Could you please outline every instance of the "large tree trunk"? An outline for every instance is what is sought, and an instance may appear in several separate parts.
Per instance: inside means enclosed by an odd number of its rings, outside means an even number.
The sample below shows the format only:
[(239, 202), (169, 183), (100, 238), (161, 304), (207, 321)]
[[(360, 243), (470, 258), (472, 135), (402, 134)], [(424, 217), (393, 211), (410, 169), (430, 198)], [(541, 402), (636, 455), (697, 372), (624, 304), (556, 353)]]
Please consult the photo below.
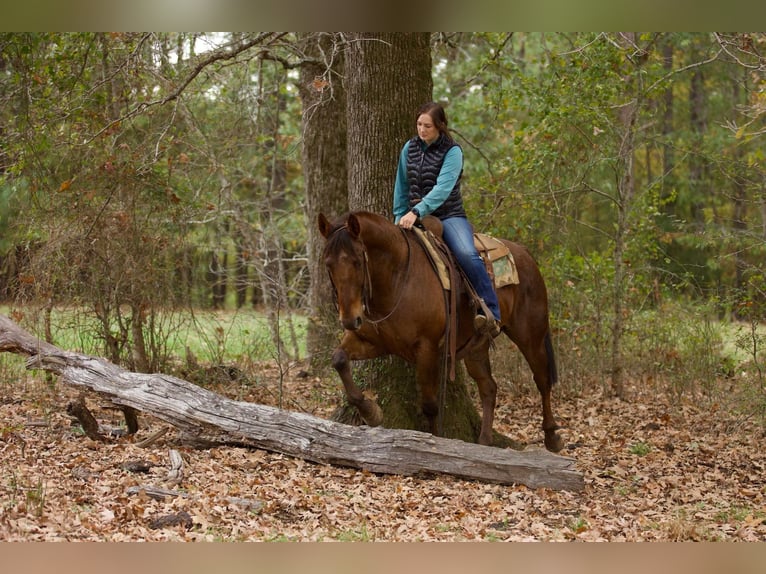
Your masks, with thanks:
[[(418, 107), (432, 98), (430, 35), (426, 33), (351, 33), (344, 35), (348, 43), (346, 65), (348, 158), (349, 174), (348, 189), (349, 209), (354, 210), (367, 210), (391, 217), (395, 174), (399, 152), (404, 142), (413, 135), (413, 115)], [(417, 407), (420, 403), (413, 368), (398, 357), (385, 357), (354, 365), (360, 388), (369, 390), (376, 396), (384, 415), (382, 424), (386, 427), (425, 430), (427, 426)], [(344, 404), (334, 415), (338, 421), (351, 422), (358, 416), (354, 407)]]
[(307, 330), (307, 351), (312, 369), (321, 370), (330, 365), (329, 354), (337, 343), (338, 322), (332, 301), (331, 286), (321, 258), (321, 252), (324, 242), (318, 231), (316, 223), (318, 214), (322, 211), (331, 216), (348, 211), (347, 191), (348, 187), (346, 157), (346, 96), (342, 80), (343, 66), (342, 48), (338, 34), (320, 33), (302, 33), (299, 38), (303, 52), (311, 59), (300, 67), (299, 93), (302, 101), (303, 170), (306, 190), (306, 210), (308, 237), (308, 259), (310, 280), (309, 307), (312, 311)]
[[(320, 463), (341, 465), (381, 473), (410, 475), (427, 473), (448, 474), (463, 478), (506, 484), (521, 483), (533, 488), (543, 487), (558, 489), (581, 490), (584, 485), (582, 475), (573, 469), (574, 460), (542, 451), (518, 452), (434, 437), (425, 433), (343, 425), (308, 415), (229, 399), (180, 379), (167, 375), (128, 372), (105, 360), (65, 351), (42, 341), (25, 332), (8, 318), (0, 314), (0, 350), (29, 355), (28, 366), (58, 373), (65, 383), (86, 388), (108, 398), (126, 411), (126, 417), (134, 417), (134, 409), (148, 413), (175, 426), (210, 446), (233, 444), (278, 452)], [(89, 433), (99, 440), (98, 428), (82, 400), (76, 403), (78, 418), (89, 420)]]
[[(423, 104), (432, 99), (430, 33), (353, 33), (344, 35), (348, 43), (345, 66), (345, 81), (347, 100), (348, 168), (348, 196), (350, 210), (367, 210), (388, 216), (392, 216), (394, 180), (400, 150), (404, 142), (415, 134), (415, 111)], [(355, 366), (365, 375), (360, 387), (371, 389), (383, 409), (385, 427), (424, 430), (429, 427), (420, 410), (420, 397), (415, 381), (414, 368), (397, 357), (387, 357)], [(474, 442), (478, 439), (480, 419), (468, 393), (462, 372), (446, 389), (442, 415), (442, 436)], [(340, 421), (354, 418), (347, 405), (337, 415)], [(500, 436), (497, 444), (510, 444)]]
[(349, 185), (348, 189), (349, 207), (353, 210), (366, 210), (390, 216), (392, 212), (394, 180), (398, 157), (402, 144), (415, 134), (415, 112), (419, 106), (431, 100), (433, 84), (431, 74), (430, 33), (385, 33), (375, 34), (353, 33), (346, 35), (348, 43), (346, 69)]

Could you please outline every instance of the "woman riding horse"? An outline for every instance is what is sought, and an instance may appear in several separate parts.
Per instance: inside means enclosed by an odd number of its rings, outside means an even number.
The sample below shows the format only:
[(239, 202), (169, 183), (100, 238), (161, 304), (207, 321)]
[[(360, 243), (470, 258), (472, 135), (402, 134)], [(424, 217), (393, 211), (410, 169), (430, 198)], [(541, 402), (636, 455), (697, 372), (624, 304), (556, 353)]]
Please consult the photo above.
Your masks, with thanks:
[(410, 229), (419, 218), (432, 215), (441, 221), (443, 228), (443, 239), (475, 290), (491, 313), (491, 317), (480, 307), (474, 321), (476, 331), (487, 331), (494, 337), (500, 333), (501, 315), (497, 297), (484, 263), (474, 245), (473, 230), (464, 209), (460, 187), (463, 168), (463, 157), (461, 148), (450, 135), (446, 114), (442, 105), (434, 102), (430, 102), (420, 107), (416, 115), (417, 135), (405, 143), (400, 154), (395, 183), (393, 209), (395, 223), (405, 229)]

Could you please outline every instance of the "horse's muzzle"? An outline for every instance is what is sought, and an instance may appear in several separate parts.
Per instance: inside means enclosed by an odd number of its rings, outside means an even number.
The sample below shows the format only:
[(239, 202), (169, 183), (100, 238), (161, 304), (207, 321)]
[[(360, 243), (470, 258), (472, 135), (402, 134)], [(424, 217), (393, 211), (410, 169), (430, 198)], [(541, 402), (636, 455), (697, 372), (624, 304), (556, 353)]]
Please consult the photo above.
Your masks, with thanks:
[(341, 318), (341, 323), (344, 329), (351, 331), (355, 331), (359, 329), (362, 325), (363, 321), (363, 317), (361, 315), (357, 315), (352, 317), (346, 318)]

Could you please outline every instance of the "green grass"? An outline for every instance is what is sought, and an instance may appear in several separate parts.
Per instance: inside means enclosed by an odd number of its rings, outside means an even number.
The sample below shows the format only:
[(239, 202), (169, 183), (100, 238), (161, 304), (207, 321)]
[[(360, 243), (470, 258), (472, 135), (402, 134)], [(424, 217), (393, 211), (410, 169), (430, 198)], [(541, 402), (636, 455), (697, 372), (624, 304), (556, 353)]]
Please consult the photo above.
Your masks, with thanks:
[(627, 370), (634, 374), (658, 376), (670, 381), (674, 392), (679, 395), (691, 390), (702, 390), (709, 394), (713, 393), (716, 380), (735, 375), (749, 379), (762, 382), (766, 356), (766, 324), (719, 320), (710, 308), (693, 309), (686, 305), (668, 303), (657, 309), (646, 310), (633, 315), (623, 341), (623, 352)]
[[(175, 331), (168, 338), (169, 348), (173, 356), (185, 356), (186, 347), (204, 362), (238, 362), (246, 357), (254, 361), (276, 359), (277, 353), (267, 317), (263, 313), (252, 310), (238, 311), (195, 311), (194, 320), (189, 322), (186, 328)], [(281, 316), (279, 324), (280, 337), (287, 342), (290, 338), (290, 321), (298, 339), (299, 357), (304, 357), (306, 353), (305, 340), (307, 322), (304, 316), (295, 314), (288, 316)]]
[(362, 523), (358, 528), (342, 531), (337, 533), (336, 540), (346, 542), (368, 542), (374, 540), (374, 539), (368, 531), (366, 523)]
[(641, 457), (645, 456), (651, 452), (651, 445), (643, 441), (639, 441), (631, 445), (628, 449), (630, 453), (635, 455)]
[[(215, 311), (203, 310), (170, 312), (159, 315), (156, 328), (158, 344), (162, 345), (167, 355), (183, 359), (187, 354), (187, 348), (201, 363), (227, 363), (238, 362), (245, 358), (251, 361), (274, 360), (278, 355), (267, 317), (263, 312), (249, 309), (234, 311)], [(62, 349), (100, 356), (104, 355), (104, 345), (101, 326), (93, 316), (80, 309), (53, 310), (51, 318), (51, 332), (54, 344)], [(279, 329), (282, 340), (292, 354), (292, 332), (294, 329), (299, 359), (305, 355), (306, 318), (301, 314), (280, 315)], [(44, 338), (44, 326), (41, 314), (36, 315), (28, 310), (20, 310), (24, 315), (19, 322), (21, 327), (40, 338)], [(10, 316), (11, 310), (7, 307), (0, 307), (0, 313)]]

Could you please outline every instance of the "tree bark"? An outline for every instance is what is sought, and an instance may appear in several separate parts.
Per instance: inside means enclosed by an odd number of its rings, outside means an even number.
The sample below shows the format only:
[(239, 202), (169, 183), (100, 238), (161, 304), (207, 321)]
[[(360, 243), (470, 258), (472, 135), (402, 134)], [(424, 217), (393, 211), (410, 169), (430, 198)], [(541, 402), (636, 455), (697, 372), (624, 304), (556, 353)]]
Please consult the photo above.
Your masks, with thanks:
[(331, 287), (321, 256), (324, 241), (318, 231), (316, 223), (318, 214), (323, 211), (328, 215), (337, 215), (348, 211), (347, 189), (348, 185), (346, 158), (346, 98), (344, 85), (341, 79), (343, 71), (343, 51), (337, 33), (303, 33), (299, 37), (302, 50), (310, 58), (300, 68), (299, 92), (302, 104), (302, 160), (305, 183), (309, 274), (310, 278), (309, 307), (312, 311), (307, 330), (307, 351), (312, 370), (322, 370), (330, 365), (329, 355), (337, 342), (338, 320), (332, 301)]
[(170, 375), (128, 372), (105, 360), (62, 350), (27, 333), (7, 317), (0, 315), (0, 351), (29, 355), (27, 368), (47, 370), (59, 374), (65, 383), (88, 389), (106, 397), (118, 406), (136, 409), (152, 415), (194, 435), (205, 435), (205, 439), (216, 445), (234, 444), (277, 452), (319, 463), (341, 465), (380, 473), (411, 475), (434, 473), (503, 484), (523, 484), (531, 488), (579, 490), (584, 486), (582, 475), (573, 469), (574, 460), (543, 451), (517, 452), (441, 438), (420, 432), (343, 425), (301, 413), (285, 411), (272, 407), (232, 400)]
[(349, 206), (353, 211), (362, 209), (390, 216), (392, 212), (394, 180), (399, 153), (404, 142), (415, 134), (415, 112), (419, 106), (431, 100), (433, 86), (431, 71), (430, 33), (352, 33), (344, 35), (348, 42), (345, 69), (345, 81), (347, 96)]
[(689, 155), (689, 184), (692, 194), (691, 218), (693, 222), (701, 232), (704, 228), (704, 219), (702, 207), (707, 177), (705, 156), (701, 153), (704, 149), (703, 143), (707, 130), (705, 115), (705, 100), (704, 75), (701, 68), (695, 68), (691, 78), (691, 82), (689, 91), (690, 123), (695, 143), (696, 150), (701, 152)]

